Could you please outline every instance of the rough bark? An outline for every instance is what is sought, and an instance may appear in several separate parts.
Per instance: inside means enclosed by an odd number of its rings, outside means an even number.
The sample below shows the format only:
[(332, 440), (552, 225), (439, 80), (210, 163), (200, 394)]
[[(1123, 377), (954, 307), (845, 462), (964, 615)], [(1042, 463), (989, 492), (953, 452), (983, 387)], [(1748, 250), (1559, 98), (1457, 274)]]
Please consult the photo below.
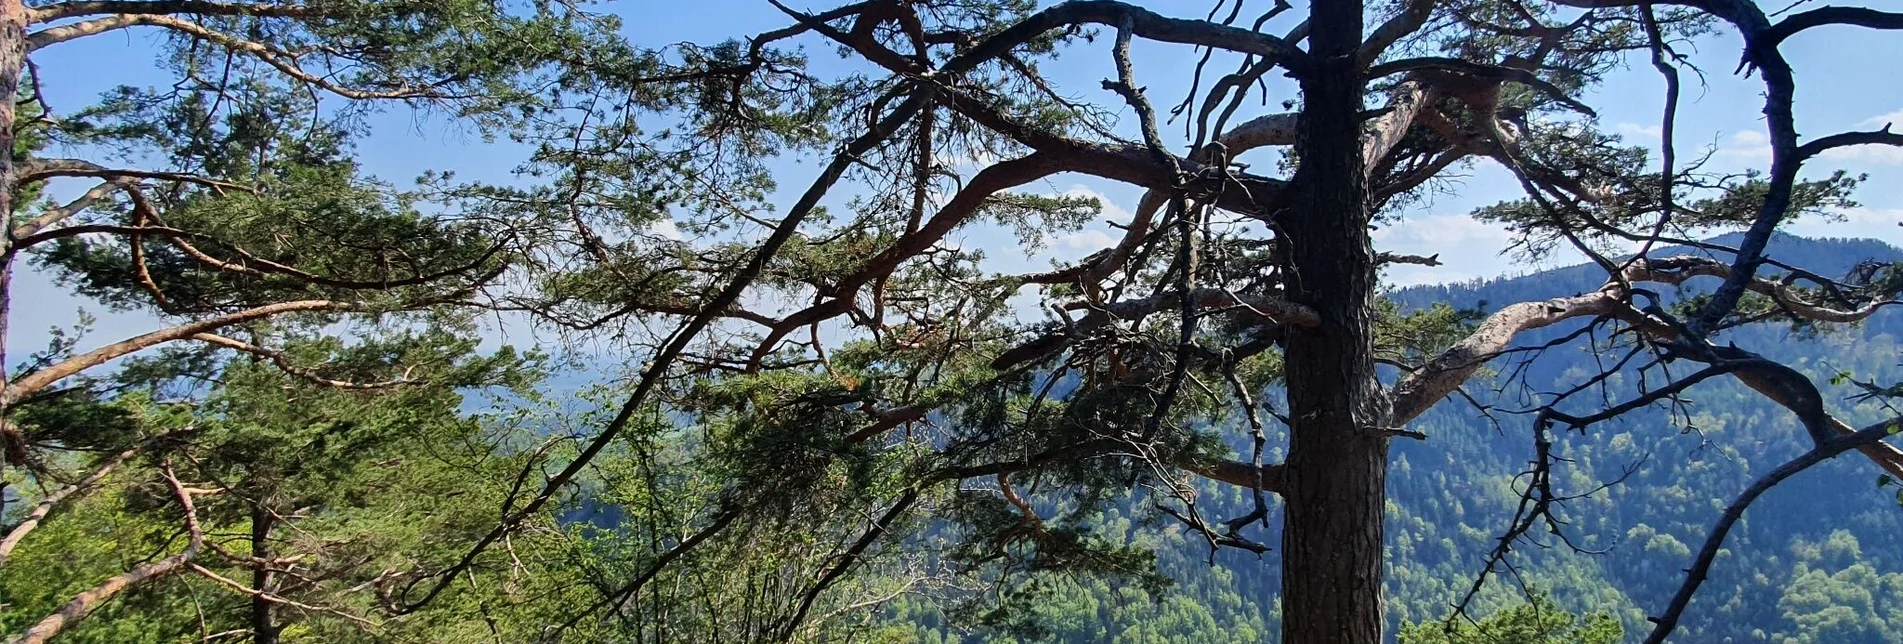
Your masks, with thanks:
[(1363, 3), (1359, 0), (1316, 0), (1311, 11), (1313, 70), (1301, 82), (1304, 104), (1298, 143), (1302, 160), (1290, 184), (1291, 204), (1277, 219), (1289, 242), (1289, 300), (1315, 310), (1320, 324), (1308, 329), (1291, 329), (1286, 355), (1291, 426), (1290, 450), (1285, 469), (1287, 512), (1283, 534), (1283, 641), (1292, 644), (1374, 644), (1381, 641), (1383, 621), (1381, 598), (1387, 436), (1380, 428), (1385, 419), (1383, 395), (1376, 380), (1372, 341), (1372, 299), (1376, 282), (1376, 260), (1368, 230), (1368, 187), (1362, 157), (1361, 122), (1364, 88), (1356, 57), (1363, 29)]
[[(23, 0), (0, 0), (0, 224), (11, 229), (14, 218), (15, 165), (13, 157), (15, 138), (16, 104), (21, 73), (25, 64), (25, 32), (28, 16)], [(0, 234), (0, 428), (7, 424), (7, 408), (11, 400), (8, 375), (5, 370), (6, 354), (4, 345), (10, 311), (10, 283), (13, 254), (10, 239)]]
[(252, 564), (252, 588), (255, 592), (251, 599), (250, 618), (254, 644), (278, 644), (280, 628), (273, 621), (273, 603), (269, 597), (274, 592), (273, 577), (270, 565), (273, 556), (269, 541), (274, 519), (273, 515), (262, 505), (254, 505), (251, 511), (251, 529), (250, 533)]

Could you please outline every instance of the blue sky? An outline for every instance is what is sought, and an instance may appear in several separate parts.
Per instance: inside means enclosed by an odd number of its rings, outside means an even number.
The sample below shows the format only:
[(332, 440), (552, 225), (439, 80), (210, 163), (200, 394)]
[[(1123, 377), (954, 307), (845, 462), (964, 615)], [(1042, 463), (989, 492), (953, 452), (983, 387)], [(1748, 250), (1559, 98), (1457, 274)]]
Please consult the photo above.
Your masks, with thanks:
[[(1798, 124), (1801, 135), (1819, 136), (1846, 129), (1868, 129), (1892, 120), (1903, 128), (1903, 88), (1894, 83), (1894, 66), (1903, 59), (1903, 38), (1848, 27), (1806, 31), (1783, 45), (1799, 72)], [(1542, 267), (1516, 265), (1500, 252), (1509, 241), (1506, 232), (1466, 217), (1473, 208), (1517, 196), (1519, 188), (1496, 168), (1481, 164), (1448, 193), (1414, 208), (1401, 223), (1375, 231), (1381, 251), (1441, 255), (1443, 267), (1398, 267), (1388, 278), (1399, 285), (1453, 281), (1520, 273)], [(1698, 41), (1689, 53), (1706, 74), (1703, 83), (1689, 73), (1677, 136), (1681, 159), (1713, 149), (1713, 170), (1739, 170), (1766, 165), (1760, 81), (1733, 74), (1738, 50), (1736, 38), (1721, 34)], [(376, 116), (373, 134), (357, 146), (366, 170), (399, 185), (427, 170), (455, 170), (462, 178), (505, 181), (525, 151), (505, 143), (485, 143), (479, 133), (440, 119), (393, 111)], [(54, 110), (70, 110), (90, 103), (100, 92), (124, 84), (143, 86), (170, 80), (153, 76), (154, 31), (124, 30), (60, 45), (35, 54)], [(603, 5), (624, 16), (627, 36), (648, 46), (685, 41), (706, 43), (781, 27), (788, 23), (764, 0), (705, 0), (683, 3), (637, 0)], [(1895, 182), (1903, 168), (1903, 149), (1851, 148), (1812, 167), (1840, 167), (1872, 176), (1856, 197), (1864, 206), (1844, 213), (1846, 222), (1803, 221), (1788, 230), (1808, 236), (1872, 237), (1903, 246), (1903, 190)], [(100, 318), (85, 347), (150, 330), (158, 323), (146, 315), (114, 313), (71, 296), (43, 275), (27, 270), (15, 277), (13, 318), (6, 342), (15, 357), (44, 346), (49, 326), (71, 326), (80, 307)], [(1585, 102), (1599, 108), (1600, 127), (1656, 144), (1663, 82), (1644, 60), (1634, 57), (1628, 69), (1616, 73)], [(1111, 244), (1118, 232), (1101, 221), (1035, 252), (1016, 252), (1007, 231), (978, 225), (953, 236), (948, 242), (988, 249), (998, 270), (1023, 270), (1077, 258)], [(1160, 106), (1171, 104), (1185, 92), (1196, 54), (1189, 48), (1138, 42), (1135, 51), (1137, 80)], [(1044, 66), (1065, 93), (1105, 105), (1121, 104), (1097, 86), (1112, 74), (1106, 39)], [(1034, 192), (1096, 195), (1105, 200), (1105, 219), (1125, 219), (1141, 193), (1133, 188), (1082, 176), (1061, 175), (1025, 188)], [(802, 189), (818, 166), (787, 163), (781, 190), (791, 195)], [(1206, 2), (1144, 2), (1164, 14), (1201, 17)], [(823, 70), (843, 69), (831, 47), (812, 39), (802, 41)], [(1272, 85), (1268, 108), (1252, 100), (1245, 110), (1276, 111), (1293, 90), (1286, 82)], [(824, 2), (794, 0), (791, 6), (819, 9)], [(77, 184), (55, 186), (56, 192), (84, 189)], [(1211, 69), (1232, 68), (1233, 63), (1212, 64)], [(1570, 263), (1575, 258), (1560, 256), (1553, 263)]]

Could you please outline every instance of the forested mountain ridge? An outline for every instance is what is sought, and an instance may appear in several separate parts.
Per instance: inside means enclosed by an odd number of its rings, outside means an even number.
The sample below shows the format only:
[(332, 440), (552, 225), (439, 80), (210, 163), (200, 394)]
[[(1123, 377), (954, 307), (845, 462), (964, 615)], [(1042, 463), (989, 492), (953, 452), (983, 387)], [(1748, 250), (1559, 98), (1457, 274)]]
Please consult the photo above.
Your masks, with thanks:
[[(1543, 528), (1534, 536), (1547, 547), (1520, 543), (1506, 560), (1520, 573), (1496, 572), (1469, 611), (1476, 618), (1525, 601), (1521, 583), (1573, 613), (1607, 613), (1622, 623), (1628, 640), (1645, 631), (1645, 617), (1666, 603), (1722, 506), (1755, 477), (1809, 447), (1791, 414), (1732, 380), (1708, 382), (1687, 397), (1694, 403), (1678, 413), (1659, 407), (1586, 432), (1568, 432), (1555, 439), (1555, 454), (1571, 461), (1552, 478), (1563, 494), (1585, 495), (1564, 508), (1566, 538), (1592, 553), (1574, 552)], [(1903, 514), (1894, 487), (1879, 488), (1876, 467), (1847, 456), (1818, 467), (1764, 496), (1745, 517), (1673, 642), (1903, 643)], [(1441, 621), (1468, 590), (1513, 514), (1533, 450), (1530, 415), (1506, 413), (1525, 406), (1525, 391), (1490, 389), (1478, 379), (1468, 391), (1493, 417), (1458, 399), (1431, 411), (1413, 424), (1428, 440), (1397, 442), (1388, 490), (1388, 604), (1391, 640), (1402, 623)], [(1158, 596), (1116, 580), (1079, 578), (1054, 581), (1028, 631), (972, 629), (920, 604), (902, 602), (890, 613), (893, 641), (1225, 642), (1272, 637), (1277, 630), (1278, 553), (1210, 552), (1206, 542), (1135, 500), (1103, 513), (1095, 529), (1138, 545), (1160, 544), (1157, 567), (1175, 582)], [(1723, 338), (1798, 367), (1822, 384), (1842, 372), (1862, 381), (1890, 382), (1902, 373), (1903, 313), (1893, 309), (1858, 325), (1799, 331), (1763, 326), (1733, 331)], [(1489, 280), (1405, 288), (1389, 294), (1405, 311), (1443, 303), (1467, 309), (1591, 290), (1602, 284), (1604, 272), (1596, 266), (1578, 265)], [(1772, 257), (1834, 275), (1866, 260), (1895, 261), (1903, 251), (1876, 240), (1779, 237), (1771, 244)], [(1494, 362), (1496, 371), (1525, 368), (1527, 383), (1571, 384), (1601, 369), (1594, 352), (1578, 348), (1552, 350), (1528, 362), (1510, 356)], [(1252, 502), (1244, 489), (1213, 485), (1200, 488), (1199, 505), (1212, 516), (1240, 516)], [(1860, 422), (1878, 417), (1880, 406), (1846, 400), (1860, 391), (1841, 377), (1825, 393), (1827, 405)], [(1534, 346), (1573, 331), (1565, 325), (1528, 335), (1518, 346)], [(1690, 251), (1659, 247), (1654, 258)], [(1688, 292), (1710, 287), (1708, 280), (1687, 283)]]

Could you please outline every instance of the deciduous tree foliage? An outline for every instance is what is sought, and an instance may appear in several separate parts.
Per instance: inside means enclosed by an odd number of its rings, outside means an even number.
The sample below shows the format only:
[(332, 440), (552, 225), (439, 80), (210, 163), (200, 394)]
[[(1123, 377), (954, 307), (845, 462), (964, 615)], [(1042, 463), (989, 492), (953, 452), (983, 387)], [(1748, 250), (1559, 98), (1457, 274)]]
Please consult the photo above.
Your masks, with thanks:
[[(1882, 470), (1903, 477), (1890, 420), (1858, 430), (1842, 422), (1806, 376), (1725, 338), (1743, 324), (1853, 324), (1892, 302), (1902, 284), (1888, 265), (1824, 276), (1765, 255), (1779, 225), (1848, 204), (1860, 177), (1805, 170), (1825, 150), (1903, 142), (1887, 129), (1800, 137), (1792, 124), (1798, 78), (1778, 47), (1810, 31), (1903, 28), (1903, 15), (1859, 6), (1802, 9), (1773, 16), (1745, 0), (1316, 0), (1303, 6), (1219, 2), (1205, 17), (1114, 2), (872, 0), (824, 8), (771, 4), (788, 26), (719, 43), (640, 47), (574, 6), (437, 3), (250, 4), (76, 1), (14, 11), (16, 52), (124, 28), (174, 33), (178, 91), (124, 90), (75, 115), (13, 124), (20, 137), (142, 143), (168, 170), (132, 171), (26, 153), (0, 168), (17, 184), (74, 174), (105, 180), (80, 203), (17, 216), (8, 259), (30, 251), (88, 295), (190, 321), (152, 335), (53, 360), (8, 382), (0, 401), (19, 406), (90, 366), (165, 342), (190, 341), (254, 356), (319, 386), (364, 386), (220, 330), (287, 314), (412, 312), (452, 327), (471, 311), (505, 311), (576, 338), (610, 339), (631, 372), (618, 404), (581, 418), (557, 449), (530, 450), (493, 515), (444, 557), (422, 557), (378, 580), (375, 610), (406, 620), (454, 603), (526, 533), (599, 502), (614, 530), (588, 531), (574, 563), (591, 591), (544, 624), (543, 636), (736, 641), (815, 639), (862, 624), (871, 606), (942, 583), (981, 583), (971, 618), (1006, 625), (1039, 597), (1039, 573), (1094, 573), (1155, 580), (1148, 551), (1097, 538), (1084, 518), (1108, 500), (1138, 494), (1212, 547), (1262, 551), (1280, 533), (1282, 642), (1379, 642), (1389, 443), (1431, 437), (1408, 426), (1503, 354), (1539, 352), (1515, 338), (1549, 326), (1648, 375), (1644, 388), (1616, 389), (1606, 377), (1548, 396), (1519, 420), (1536, 448), (1520, 510), (1476, 585), (1531, 531), (1554, 529), (1551, 433), (1581, 430), (1729, 377), (1785, 407), (1815, 448), (1770, 472), (1730, 501), (1647, 640), (1664, 641), (1689, 606), (1731, 527), (1763, 491), (1824, 460), (1854, 450)], [(1370, 236), (1453, 168), (1495, 164), (1520, 181), (1526, 197), (1475, 213), (1514, 231), (1528, 254), (1571, 247), (1604, 269), (1603, 287), (1469, 313), (1444, 307), (1404, 314), (1381, 301), (1384, 265), (1435, 260), (1377, 252)], [(354, 110), (380, 100), (434, 105), (528, 143), (522, 183), (493, 187), (432, 175), (414, 192), (367, 184), (346, 159)], [(1713, 33), (1740, 48), (1741, 70), (1761, 79), (1772, 164), (1759, 174), (1721, 176), (1678, 158), (1674, 138), (1682, 45)], [(1114, 247), (1044, 273), (998, 274), (952, 235), (981, 225), (1013, 230), (1026, 249), (1093, 219), (1099, 203), (1037, 194), (1034, 184), (1068, 172), (1148, 190)], [(1597, 128), (1589, 91), (1612, 68), (1649, 62), (1666, 87), (1660, 158)], [(193, 473), (157, 463), (187, 521), (183, 549), (149, 566), (200, 556)], [(1209, 516), (1195, 505), (1195, 478), (1249, 489), (1257, 501), (1245, 516)], [(1062, 88), (1038, 70), (1058, 55), (1108, 61), (1101, 88)], [(1192, 70), (1145, 65), (1136, 41), (1206, 52)], [(13, 441), (52, 450), (107, 442), (94, 432), (41, 440), (19, 423)], [(1151, 96), (1145, 77), (1193, 74), (1187, 97)], [(1669, 299), (1658, 289), (1709, 282), (1709, 294)], [(1498, 625), (1550, 621), (1539, 605)], [(1736, 247), (1698, 240), (1716, 232), (1742, 232)], [(838, 53), (841, 63), (810, 61), (800, 51)], [(1048, 319), (1027, 323), (1025, 295)], [(1667, 243), (1702, 253), (1658, 257)], [(665, 220), (693, 239), (662, 235)]]

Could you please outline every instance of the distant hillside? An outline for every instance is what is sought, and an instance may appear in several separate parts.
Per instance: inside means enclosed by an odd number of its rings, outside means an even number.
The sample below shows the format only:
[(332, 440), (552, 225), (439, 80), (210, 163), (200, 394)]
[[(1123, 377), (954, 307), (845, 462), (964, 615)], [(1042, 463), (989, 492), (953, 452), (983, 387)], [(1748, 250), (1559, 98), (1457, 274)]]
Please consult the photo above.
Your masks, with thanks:
[[(1574, 554), (1543, 533), (1540, 546), (1522, 545), (1512, 560), (1527, 585), (1551, 592), (1568, 610), (1612, 612), (1627, 626), (1629, 636), (1642, 632), (1646, 613), (1662, 608), (1719, 510), (1752, 478), (1805, 449), (1806, 437), (1785, 411), (1729, 380), (1708, 382), (1690, 392), (1695, 403), (1674, 420), (1665, 409), (1648, 410), (1591, 430), (1557, 437), (1556, 452), (1571, 464), (1553, 477), (1563, 493), (1582, 494), (1628, 475), (1623, 482), (1566, 505), (1569, 538), (1604, 555)], [(1674, 641), (1903, 644), (1903, 508), (1876, 484), (1877, 470), (1856, 457), (1844, 457), (1797, 478), (1760, 500), (1733, 537)], [(1479, 403), (1493, 407), (1491, 419), (1464, 401), (1448, 400), (1413, 424), (1428, 441), (1397, 441), (1389, 490), (1389, 609), (1392, 622), (1440, 619), (1471, 582), (1516, 505), (1514, 481), (1532, 456), (1530, 418), (1506, 412), (1526, 406), (1529, 391), (1504, 381), (1471, 383), (1468, 389)], [(1223, 552), (1209, 565), (1206, 544), (1178, 529), (1147, 527), (1145, 504), (1133, 500), (1098, 517), (1097, 529), (1110, 538), (1160, 546), (1160, 566), (1180, 583), (1160, 599), (1102, 580), (1075, 580), (1038, 610), (1050, 634), (1039, 642), (1270, 642), (1278, 630), (1278, 555)], [(1809, 338), (1775, 325), (1730, 332), (1725, 339), (1808, 372), (1822, 382), (1841, 370), (1880, 380), (1903, 378), (1898, 362), (1903, 316), (1892, 309), (1859, 326)], [(1571, 295), (1601, 286), (1603, 271), (1577, 265), (1508, 279), (1404, 289), (1391, 296), (1409, 309), (1442, 302), (1491, 310), (1505, 304)], [(1903, 260), (1903, 251), (1876, 241), (1779, 237), (1770, 245), (1773, 257), (1827, 274), (1842, 274), (1861, 260)], [(1599, 372), (1602, 356), (1577, 344), (1547, 352), (1523, 371), (1532, 388), (1551, 391)], [(1012, 641), (1006, 636), (953, 627), (929, 606), (901, 601), (892, 611), (894, 626), (921, 641)], [(1214, 516), (1240, 516), (1249, 496), (1236, 488), (1209, 486), (1198, 504)], [(1826, 391), (1829, 408), (1853, 421), (1873, 420), (1882, 410), (1849, 404), (1847, 388)], [(1481, 612), (1518, 601), (1518, 586), (1511, 576), (1493, 582), (1478, 608)], [(1634, 374), (1616, 376), (1602, 406), (1634, 396)], [(1565, 325), (1526, 337), (1522, 344), (1541, 342), (1577, 327)], [(1502, 372), (1520, 366), (1502, 360)]]
[[(1605, 270), (1590, 264), (1580, 264), (1521, 276), (1450, 284), (1408, 287), (1392, 293), (1391, 297), (1406, 308), (1417, 308), (1436, 302), (1445, 302), (1462, 307), (1472, 307), (1482, 301), (1490, 303), (1492, 308), (1520, 301), (1539, 300), (1575, 294), (1599, 288), (1606, 280)], [(1827, 276), (1842, 276), (1863, 260), (1895, 261), (1903, 258), (1903, 250), (1874, 239), (1816, 239), (1778, 234), (1767, 246), (1767, 256)], [(1650, 257), (1664, 257), (1686, 254), (1730, 259), (1725, 254), (1679, 246), (1666, 246), (1652, 250)], [(1712, 243), (1734, 247), (1742, 235), (1734, 234), (1710, 239)]]

